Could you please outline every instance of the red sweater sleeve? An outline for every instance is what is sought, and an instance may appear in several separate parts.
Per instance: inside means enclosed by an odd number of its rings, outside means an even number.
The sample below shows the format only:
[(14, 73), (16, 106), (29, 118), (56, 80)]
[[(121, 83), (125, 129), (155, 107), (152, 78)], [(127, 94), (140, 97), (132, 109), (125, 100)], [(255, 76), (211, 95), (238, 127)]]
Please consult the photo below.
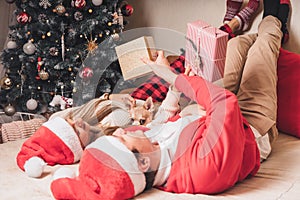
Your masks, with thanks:
[[(259, 163), (259, 155), (257, 158), (257, 148), (253, 134), (248, 134), (247, 127), (244, 123), (244, 119), (241, 114), (236, 96), (228, 90), (216, 86), (200, 77), (190, 77), (183, 75), (179, 75), (175, 82), (175, 87), (187, 96), (205, 108), (206, 112), (206, 116), (190, 124), (184, 128), (178, 141), (176, 153), (172, 165), (171, 172), (164, 190), (172, 192), (183, 193), (198, 193), (211, 194), (221, 192), (231, 187), (238, 181), (257, 170), (257, 160)], [(245, 160), (250, 161), (245, 163)]]

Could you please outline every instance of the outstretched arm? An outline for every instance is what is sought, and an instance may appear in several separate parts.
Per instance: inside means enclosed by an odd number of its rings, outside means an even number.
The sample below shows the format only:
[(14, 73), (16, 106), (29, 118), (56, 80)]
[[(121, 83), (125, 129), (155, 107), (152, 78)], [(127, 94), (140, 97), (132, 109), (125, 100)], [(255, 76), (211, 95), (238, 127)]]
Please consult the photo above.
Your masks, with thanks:
[(164, 52), (162, 51), (158, 51), (158, 55), (156, 60), (154, 61), (149, 60), (151, 59), (146, 58), (142, 58), (143, 62), (149, 65), (154, 73), (172, 85), (174, 85), (176, 79), (178, 75), (173, 72), (170, 67), (170, 65), (167, 59), (164, 55)]

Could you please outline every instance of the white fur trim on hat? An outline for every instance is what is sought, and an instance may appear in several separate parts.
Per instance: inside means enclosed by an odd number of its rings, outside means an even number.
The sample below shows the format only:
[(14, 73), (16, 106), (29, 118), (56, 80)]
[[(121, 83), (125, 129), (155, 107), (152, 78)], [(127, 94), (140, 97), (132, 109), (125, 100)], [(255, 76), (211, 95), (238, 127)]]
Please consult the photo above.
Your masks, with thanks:
[(104, 152), (110, 156), (116, 161), (117, 161), (124, 171), (126, 171), (132, 182), (134, 187), (135, 195), (136, 195), (140, 193), (145, 189), (146, 183), (145, 177), (144, 173), (140, 171), (138, 165), (137, 160), (134, 154), (123, 144), (116, 138), (111, 136), (104, 136), (99, 138), (94, 142), (87, 146), (86, 149), (93, 148), (97, 149), (103, 152)]
[(63, 167), (58, 168), (54, 173), (52, 179), (55, 180), (61, 178), (74, 178), (76, 176), (76, 172), (73, 168), (72, 170), (70, 167), (61, 166)]
[(50, 130), (64, 142), (69, 148), (72, 152), (74, 155), (74, 162), (75, 162), (79, 161), (82, 155), (83, 151), (80, 141), (77, 135), (71, 125), (69, 125), (67, 121), (64, 119), (60, 117), (53, 118), (55, 119), (50, 120), (43, 124), (43, 126), (47, 127)]

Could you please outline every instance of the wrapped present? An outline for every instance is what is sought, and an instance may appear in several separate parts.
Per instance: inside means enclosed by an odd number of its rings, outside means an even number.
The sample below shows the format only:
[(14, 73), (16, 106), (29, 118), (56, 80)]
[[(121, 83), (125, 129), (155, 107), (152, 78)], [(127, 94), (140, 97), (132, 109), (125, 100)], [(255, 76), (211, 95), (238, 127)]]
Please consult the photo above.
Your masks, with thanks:
[(217, 80), (223, 77), (228, 38), (228, 33), (216, 28), (205, 22), (200, 20), (194, 22), (188, 23), (187, 27), (187, 31), (186, 40), (187, 38), (186, 47), (186, 59), (185, 66), (190, 65), (194, 73), (201, 76), (207, 80), (212, 82)]

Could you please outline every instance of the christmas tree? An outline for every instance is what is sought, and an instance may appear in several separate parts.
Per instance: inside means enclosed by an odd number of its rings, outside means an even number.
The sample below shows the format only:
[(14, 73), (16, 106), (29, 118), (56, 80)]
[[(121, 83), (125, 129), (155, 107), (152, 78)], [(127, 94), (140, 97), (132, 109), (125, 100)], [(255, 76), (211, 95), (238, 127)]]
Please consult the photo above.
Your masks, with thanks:
[[(57, 94), (66, 102), (66, 106), (71, 106), (71, 101), (74, 96), (80, 96), (81, 100), (76, 103), (83, 103), (95, 97), (95, 94), (100, 95), (105, 92), (111, 92), (117, 81), (122, 78), (119, 66), (114, 55), (105, 52), (111, 50), (111, 45), (107, 44), (108, 50), (102, 44), (102, 48), (98, 48), (101, 43), (105, 41), (113, 41), (124, 28), (126, 21), (122, 18), (132, 14), (133, 8), (128, 4), (119, 0), (5, 0), (9, 3), (15, 3), (16, 7), (15, 13), (16, 23), (10, 27), (9, 40), (1, 55), (2, 62), (6, 70), (6, 74), (0, 81), (0, 104), (7, 115), (13, 115), (16, 111), (36, 113), (42, 113), (50, 109), (65, 109), (55, 107), (55, 104), (50, 103)], [(99, 64), (99, 60), (91, 60), (98, 64), (94, 64), (90, 62), (88, 67), (85, 61), (95, 51), (103, 51), (102, 54), (109, 63), (107, 68), (96, 69)], [(96, 92), (91, 94), (89, 83), (95, 73), (101, 70), (101, 77), (97, 77), (97, 81)], [(79, 76), (81, 82), (75, 81)]]

